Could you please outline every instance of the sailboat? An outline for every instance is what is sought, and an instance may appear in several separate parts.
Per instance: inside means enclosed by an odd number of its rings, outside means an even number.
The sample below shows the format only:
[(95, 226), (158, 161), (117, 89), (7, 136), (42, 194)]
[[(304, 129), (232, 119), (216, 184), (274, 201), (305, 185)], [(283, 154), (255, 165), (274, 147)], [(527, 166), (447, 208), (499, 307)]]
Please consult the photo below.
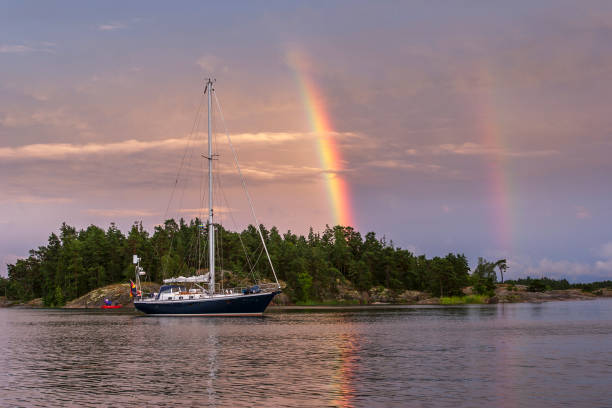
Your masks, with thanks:
[(179, 316), (189, 315), (194, 316), (257, 316), (262, 314), (275, 296), (281, 292), (281, 287), (278, 281), (262, 232), (256, 219), (251, 200), (230, 139), (227, 133), (234, 156), (235, 163), (254, 218), (256, 222), (256, 227), (276, 283), (258, 283), (251, 286), (231, 288), (221, 288), (219, 284), (215, 284), (215, 231), (213, 201), (213, 161), (217, 155), (213, 152), (211, 115), (212, 107), (212, 98), (215, 93), (214, 82), (210, 77), (206, 82), (204, 93), (207, 97), (208, 107), (208, 155), (201, 154), (208, 162), (208, 221), (206, 226), (208, 233), (208, 251), (209, 265), (208, 272), (188, 277), (181, 276), (164, 279), (164, 283), (157, 292), (146, 294), (142, 293), (140, 277), (147, 274), (140, 265), (140, 258), (135, 254), (134, 259), (136, 284), (132, 291), (134, 298), (134, 305), (137, 310), (150, 315)]

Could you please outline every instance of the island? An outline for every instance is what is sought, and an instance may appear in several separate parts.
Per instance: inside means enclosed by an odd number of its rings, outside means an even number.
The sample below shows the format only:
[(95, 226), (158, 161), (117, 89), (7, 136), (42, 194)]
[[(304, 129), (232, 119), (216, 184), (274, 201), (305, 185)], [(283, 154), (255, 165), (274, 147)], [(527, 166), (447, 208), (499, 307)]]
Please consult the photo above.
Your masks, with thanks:
[[(490, 261), (480, 257), (474, 270), (470, 269), (466, 255), (450, 253), (444, 257), (428, 258), (424, 255), (417, 255), (369, 232), (364, 235), (348, 226), (327, 226), (323, 232), (316, 232), (311, 228), (306, 237), (288, 231), (282, 235), (275, 226), (268, 230), (262, 224), (261, 229), (283, 291), (275, 300), (275, 305), (345, 305), (408, 304), (442, 304), (536, 302), (555, 300), (580, 300), (612, 296), (612, 281), (570, 284), (567, 280), (532, 278), (504, 281), (507, 264), (505, 259)], [(100, 307), (106, 299), (125, 306), (131, 306), (129, 282), (134, 276), (133, 255), (138, 254), (146, 274), (143, 290), (155, 292), (163, 278), (177, 273), (186, 276), (203, 271), (201, 263), (202, 256), (193, 251), (196, 239), (206, 240), (206, 230), (201, 228), (201, 220), (196, 218), (190, 221), (169, 219), (162, 225), (156, 226), (152, 234), (144, 229), (141, 222), (134, 223), (126, 236), (113, 223), (106, 231), (94, 225), (80, 230), (63, 223), (58, 234), (52, 232), (46, 244), (30, 251), (29, 257), (8, 265), (8, 278), (0, 278), (0, 306), (23, 305), (53, 307)], [(241, 232), (229, 231), (216, 224), (219, 253), (218, 281), (227, 287), (247, 285), (254, 281), (271, 282), (273, 277), (269, 264), (261, 261), (261, 245), (256, 227), (251, 225)]]

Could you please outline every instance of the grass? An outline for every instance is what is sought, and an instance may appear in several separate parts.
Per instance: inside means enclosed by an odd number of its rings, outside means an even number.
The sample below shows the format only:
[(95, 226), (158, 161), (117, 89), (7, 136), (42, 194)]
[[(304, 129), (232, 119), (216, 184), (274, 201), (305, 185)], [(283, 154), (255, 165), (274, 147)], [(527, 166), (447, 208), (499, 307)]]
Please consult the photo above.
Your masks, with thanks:
[(440, 304), (445, 305), (451, 305), (474, 304), (482, 304), (487, 303), (488, 297), (484, 295), (470, 295), (466, 296), (462, 296), (442, 297), (440, 299)]

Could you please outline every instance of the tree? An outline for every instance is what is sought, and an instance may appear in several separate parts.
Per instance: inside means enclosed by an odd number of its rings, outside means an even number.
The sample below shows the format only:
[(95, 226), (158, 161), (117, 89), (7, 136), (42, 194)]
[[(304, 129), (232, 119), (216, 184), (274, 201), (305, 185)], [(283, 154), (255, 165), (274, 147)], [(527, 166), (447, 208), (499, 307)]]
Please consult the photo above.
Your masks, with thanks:
[(496, 262), (495, 263), (495, 267), (497, 267), (500, 272), (501, 282), (502, 283), (504, 283), (504, 279), (503, 274), (507, 269), (507, 264), (506, 259), (501, 259)]
[(498, 263), (493, 263), (486, 261), (483, 257), (478, 257), (478, 264), (472, 275), (472, 282), (475, 292), (479, 294), (489, 295), (493, 294), (497, 280), (495, 269)]
[[(332, 297), (344, 286), (351, 286), (360, 291), (366, 291), (376, 286), (384, 286), (394, 291), (413, 290), (426, 291), (439, 296), (461, 295), (463, 287), (472, 282), (477, 293), (491, 294), (495, 287), (498, 269), (502, 282), (507, 268), (506, 259), (491, 263), (481, 257), (471, 277), (467, 260), (464, 254), (452, 254), (431, 259), (394, 246), (393, 242), (378, 238), (374, 232), (368, 232), (364, 237), (350, 226), (327, 226), (321, 234), (311, 228), (306, 236), (295, 234), (290, 230), (282, 235), (275, 226), (268, 230), (261, 225), (261, 230), (279, 278), (287, 283), (285, 293), (294, 301), (320, 300)], [(46, 306), (60, 305), (97, 287), (133, 279), (132, 255), (137, 254), (142, 260), (141, 265), (147, 273), (146, 278), (158, 282), (170, 276), (189, 275), (207, 266), (206, 245), (208, 234), (199, 218), (188, 221), (170, 219), (155, 227), (152, 236), (143, 227), (142, 222), (135, 222), (126, 236), (113, 224), (105, 231), (94, 225), (79, 231), (65, 223), (60, 226), (58, 234), (51, 234), (46, 245), (30, 251), (29, 256), (8, 266), (9, 279), (0, 283), (11, 299), (28, 300), (41, 297)], [(257, 228), (251, 225), (239, 233), (226, 230), (220, 225), (215, 225), (217, 241), (217, 258), (222, 270), (232, 270), (231, 278), (226, 278), (226, 284), (243, 285), (247, 279), (272, 281), (273, 277)], [(569, 287), (569, 283), (546, 280), (545, 287)]]

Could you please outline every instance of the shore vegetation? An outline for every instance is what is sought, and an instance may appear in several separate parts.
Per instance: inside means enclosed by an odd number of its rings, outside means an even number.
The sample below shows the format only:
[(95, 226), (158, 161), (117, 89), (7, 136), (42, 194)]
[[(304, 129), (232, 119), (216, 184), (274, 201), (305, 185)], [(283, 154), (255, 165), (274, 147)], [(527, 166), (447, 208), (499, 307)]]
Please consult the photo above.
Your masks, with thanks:
[[(486, 298), (494, 296), (498, 277), (502, 280), (507, 268), (506, 259), (490, 262), (481, 257), (471, 275), (466, 255), (452, 252), (445, 256), (428, 258), (424, 255), (418, 255), (370, 232), (363, 235), (349, 226), (326, 227), (321, 233), (311, 229), (306, 236), (288, 231), (282, 234), (275, 226), (268, 230), (262, 224), (261, 229), (278, 277), (286, 285), (283, 294), (289, 303), (301, 305), (328, 304), (348, 305), (363, 302), (356, 299), (360, 293), (373, 292), (405, 293), (409, 291), (422, 292), (441, 298), (444, 304), (484, 303)], [(156, 226), (151, 234), (137, 221), (125, 236), (113, 223), (106, 230), (94, 225), (80, 230), (63, 223), (57, 233), (50, 234), (47, 244), (31, 250), (28, 257), (7, 265), (8, 279), (0, 277), (0, 294), (11, 300), (25, 302), (41, 297), (44, 306), (61, 306), (95, 289), (112, 284), (129, 282), (135, 276), (132, 255), (138, 255), (149, 281), (160, 283), (165, 278), (173, 276), (188, 276), (201, 272), (208, 266), (199, 264), (199, 260), (207, 260), (205, 245), (197, 245), (198, 235), (205, 244), (208, 235), (198, 218), (189, 221), (169, 219), (164, 224)], [(265, 256), (256, 228), (252, 224), (240, 232), (229, 231), (217, 224), (217, 232), (220, 270), (227, 271), (223, 278), (225, 287), (240, 286), (255, 281), (273, 281), (273, 275)], [(561, 286), (591, 291), (612, 285), (612, 283), (571, 285), (566, 281), (527, 278), (527, 280), (506, 281), (511, 289), (515, 285), (527, 285), (530, 291), (538, 291)], [(472, 286), (472, 296), (465, 296), (464, 288)]]

